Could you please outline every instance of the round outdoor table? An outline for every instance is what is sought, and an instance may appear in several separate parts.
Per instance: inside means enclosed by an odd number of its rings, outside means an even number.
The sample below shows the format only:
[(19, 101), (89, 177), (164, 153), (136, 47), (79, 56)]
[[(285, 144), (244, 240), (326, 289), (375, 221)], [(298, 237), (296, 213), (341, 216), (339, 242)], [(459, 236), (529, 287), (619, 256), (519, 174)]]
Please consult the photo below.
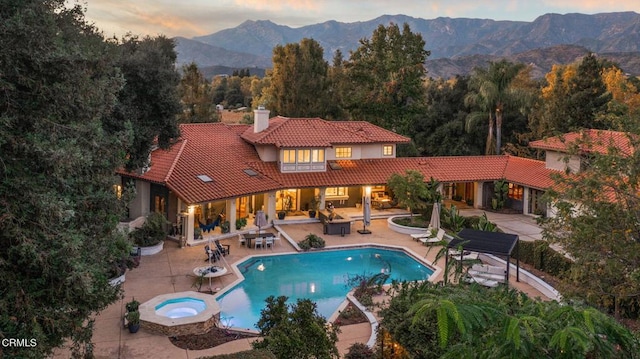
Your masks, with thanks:
[[(193, 270), (194, 274), (199, 277), (199, 276), (203, 276), (207, 278), (219, 277), (228, 273), (228, 271), (226, 267), (214, 266), (201, 266), (203, 267), (198, 267)], [(211, 269), (215, 269), (216, 270), (211, 270)]]

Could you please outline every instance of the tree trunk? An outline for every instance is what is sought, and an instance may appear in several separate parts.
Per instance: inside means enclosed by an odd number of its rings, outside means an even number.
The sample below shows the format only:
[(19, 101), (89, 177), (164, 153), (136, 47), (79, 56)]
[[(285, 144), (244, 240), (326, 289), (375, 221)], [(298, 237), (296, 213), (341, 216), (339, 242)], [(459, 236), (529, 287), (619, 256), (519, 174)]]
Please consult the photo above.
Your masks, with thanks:
[(502, 117), (502, 111), (500, 107), (496, 109), (496, 154), (501, 154), (501, 137)]
[(485, 154), (488, 155), (492, 154), (493, 148), (492, 150), (493, 145), (494, 137), (493, 139), (494, 123), (494, 119), (491, 112), (489, 114), (489, 124), (487, 140), (485, 150)]

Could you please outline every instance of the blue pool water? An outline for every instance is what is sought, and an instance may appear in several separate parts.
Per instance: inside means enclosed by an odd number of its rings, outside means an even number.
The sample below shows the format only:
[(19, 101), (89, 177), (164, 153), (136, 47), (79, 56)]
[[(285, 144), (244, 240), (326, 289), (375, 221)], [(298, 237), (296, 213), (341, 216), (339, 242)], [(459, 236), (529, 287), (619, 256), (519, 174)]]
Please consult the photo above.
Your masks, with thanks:
[(260, 311), (264, 307), (266, 298), (271, 295), (277, 297), (283, 295), (289, 297), (289, 303), (294, 303), (300, 298), (309, 298), (317, 304), (319, 313), (327, 319), (335, 312), (350, 290), (346, 285), (349, 277), (366, 274), (368, 276), (386, 271), (390, 273), (389, 283), (393, 280), (405, 281), (426, 280), (434, 271), (402, 251), (376, 248), (357, 248), (359, 249), (329, 250), (316, 252), (254, 257), (237, 265), (246, 279), (216, 299), (221, 307), (221, 318), (224, 324), (233, 327), (255, 330), (255, 325), (260, 317)]

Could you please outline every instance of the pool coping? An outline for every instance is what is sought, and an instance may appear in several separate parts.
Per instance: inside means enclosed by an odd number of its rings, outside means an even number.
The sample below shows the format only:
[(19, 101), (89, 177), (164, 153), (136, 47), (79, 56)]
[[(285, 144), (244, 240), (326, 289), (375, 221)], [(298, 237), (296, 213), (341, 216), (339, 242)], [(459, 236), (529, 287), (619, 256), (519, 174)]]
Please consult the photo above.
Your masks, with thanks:
[[(334, 246), (329, 246), (311, 251), (296, 251), (276, 253), (254, 254), (246, 256), (230, 265), (232, 270), (237, 277), (234, 281), (220, 289), (213, 297), (217, 302), (218, 298), (235, 286), (245, 280), (244, 276), (238, 268), (238, 264), (249, 260), (255, 257), (261, 257), (287, 255), (297, 254), (311, 252), (317, 252), (329, 250), (334, 250), (364, 248), (375, 248), (399, 250), (404, 252), (415, 260), (434, 271), (427, 280), (432, 281), (443, 273), (443, 269), (438, 266), (428, 262), (421, 256), (412, 250), (406, 247), (397, 245), (373, 243), (360, 243), (358, 244), (349, 244)], [(345, 300), (327, 320), (327, 323), (332, 323), (351, 300), (367, 317), (371, 325), (372, 332), (371, 337), (367, 345), (373, 340), (373, 344), (375, 344), (375, 337), (378, 325), (377, 321), (371, 312), (365, 307), (352, 295), (352, 290), (345, 296)], [(247, 328), (237, 327), (228, 328), (234, 331), (252, 334), (259, 334), (259, 331)]]

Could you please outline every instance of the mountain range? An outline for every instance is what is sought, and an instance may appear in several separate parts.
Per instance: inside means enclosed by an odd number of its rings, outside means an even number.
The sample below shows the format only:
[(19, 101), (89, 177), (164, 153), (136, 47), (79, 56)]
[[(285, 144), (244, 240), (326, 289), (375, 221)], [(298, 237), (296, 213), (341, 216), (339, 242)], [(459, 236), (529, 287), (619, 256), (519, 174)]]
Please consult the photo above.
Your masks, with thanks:
[(640, 14), (633, 12), (614, 12), (590, 15), (574, 13), (570, 14), (545, 14), (531, 22), (517, 21), (498, 21), (486, 19), (452, 18), (441, 17), (429, 20), (403, 15), (384, 15), (370, 21), (347, 23), (332, 21), (295, 28), (276, 24), (268, 20), (246, 21), (237, 27), (190, 39), (179, 37), (175, 38), (179, 66), (194, 61), (201, 69), (223, 66), (231, 68), (251, 68), (262, 69), (271, 67), (272, 50), (274, 46), (298, 42), (304, 38), (313, 38), (323, 47), (325, 59), (330, 62), (336, 50), (340, 49), (345, 58), (360, 45), (358, 40), (370, 37), (379, 25), (408, 23), (412, 32), (421, 34), (426, 43), (425, 48), (431, 52), (426, 63), (429, 77), (446, 77), (470, 72), (473, 68), (501, 58), (532, 64), (535, 76), (542, 76), (556, 63), (564, 64), (577, 60), (592, 51), (619, 64), (623, 70), (632, 75), (640, 75)]

